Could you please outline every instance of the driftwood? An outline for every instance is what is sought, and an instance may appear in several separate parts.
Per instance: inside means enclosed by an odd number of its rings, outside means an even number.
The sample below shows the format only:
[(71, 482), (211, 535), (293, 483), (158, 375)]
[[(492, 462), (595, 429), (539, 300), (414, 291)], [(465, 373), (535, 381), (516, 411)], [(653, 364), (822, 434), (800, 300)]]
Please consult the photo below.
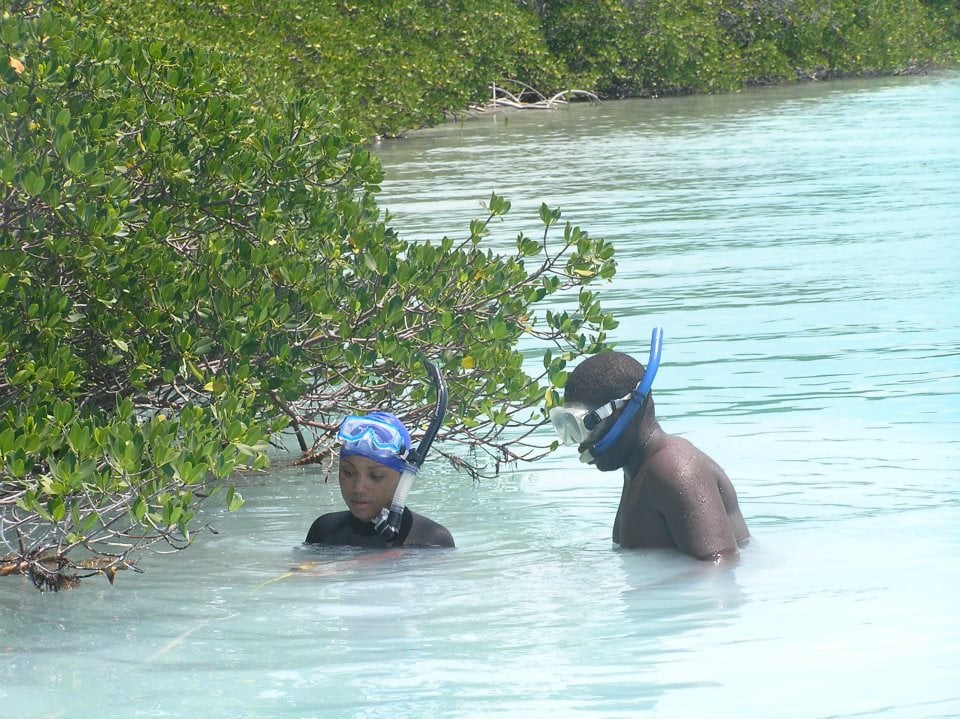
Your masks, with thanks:
[(515, 93), (495, 83), (491, 84), (491, 99), (485, 106), (471, 106), (469, 111), (477, 113), (495, 112), (499, 109), (534, 110), (554, 110), (568, 104), (571, 97), (580, 96), (584, 97), (593, 104), (600, 104), (600, 98), (593, 93), (584, 90), (570, 89), (561, 91), (550, 97), (544, 95), (534, 88), (519, 81), (513, 80), (507, 80), (511, 84), (520, 88), (519, 92)]

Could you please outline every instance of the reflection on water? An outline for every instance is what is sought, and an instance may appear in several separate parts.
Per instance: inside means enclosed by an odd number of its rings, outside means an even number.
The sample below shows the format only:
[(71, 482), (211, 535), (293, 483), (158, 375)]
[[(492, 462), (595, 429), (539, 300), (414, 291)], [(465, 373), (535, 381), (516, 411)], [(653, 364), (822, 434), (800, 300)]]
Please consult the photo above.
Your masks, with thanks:
[(734, 479), (753, 537), (737, 566), (716, 568), (667, 552), (619, 551), (609, 541), (621, 480), (585, 467), (566, 451), (479, 484), (428, 462), (411, 494), (411, 504), (452, 529), (457, 550), (380, 553), (298, 546), (314, 517), (342, 506), (339, 491), (317, 468), (278, 467), (268, 476), (246, 479), (244, 511), (231, 515), (210, 507), (211, 533), (179, 557), (148, 557), (145, 576), (120, 575), (116, 588), (92, 581), (69, 593), (41, 596), (19, 579), (0, 581), (0, 717), (638, 717), (944, 717), (960, 715), (956, 555), (960, 552), (960, 313), (960, 124), (960, 76), (954, 74), (772, 89), (726, 96), (609, 103), (446, 126), (378, 147), (387, 172), (382, 201), (408, 238), (461, 234), (492, 190), (511, 198), (515, 208), (492, 243), (507, 247), (519, 229), (535, 235), (539, 202), (563, 207), (565, 218), (617, 243), (619, 274), (602, 289), (603, 302), (622, 320), (615, 336), (620, 348), (645, 358), (650, 327), (663, 325), (666, 341), (655, 394), (665, 429), (687, 436), (717, 459)]

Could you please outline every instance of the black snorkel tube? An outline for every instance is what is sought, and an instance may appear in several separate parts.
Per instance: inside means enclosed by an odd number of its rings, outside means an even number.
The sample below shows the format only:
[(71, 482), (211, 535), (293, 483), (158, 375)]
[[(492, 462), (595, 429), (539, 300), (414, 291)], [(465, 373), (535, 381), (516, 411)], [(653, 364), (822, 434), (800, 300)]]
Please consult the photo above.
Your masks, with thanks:
[(609, 430), (589, 449), (581, 457), (582, 462), (584, 456), (588, 456), (591, 463), (612, 447), (643, 405), (654, 381), (660, 362), (662, 349), (663, 333), (661, 327), (655, 327), (652, 332), (649, 358), (643, 376), (633, 392), (629, 401), (620, 416)]
[(447, 404), (447, 391), (444, 379), (438, 368), (428, 360), (423, 360), (437, 391), (437, 398), (434, 410), (434, 416), (417, 449), (409, 454), (389, 508), (384, 508), (374, 523), (375, 528), (387, 542), (393, 541), (399, 534), (400, 523), (406, 504), (407, 496), (414, 480), (444, 420)]

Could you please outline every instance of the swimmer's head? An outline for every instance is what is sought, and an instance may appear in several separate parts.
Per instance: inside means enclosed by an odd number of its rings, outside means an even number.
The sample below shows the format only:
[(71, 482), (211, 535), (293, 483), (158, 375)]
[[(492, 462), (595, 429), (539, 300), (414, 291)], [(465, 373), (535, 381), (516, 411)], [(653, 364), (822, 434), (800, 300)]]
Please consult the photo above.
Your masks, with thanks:
[(407, 465), (407, 459), (411, 450), (411, 437), (404, 425), (395, 415), (387, 412), (376, 411), (365, 415), (351, 415), (344, 419), (338, 431), (338, 439), (340, 443), (340, 457), (362, 456), (402, 473)]
[[(603, 471), (618, 469), (625, 460), (625, 449), (620, 441), (628, 424), (634, 417), (653, 412), (653, 401), (647, 392), (638, 395), (639, 387), (645, 375), (644, 365), (630, 356), (621, 352), (607, 351), (590, 357), (575, 368), (568, 378), (565, 388), (563, 409), (552, 413), (555, 427), (565, 443), (578, 445), (582, 461), (596, 466)], [(620, 451), (612, 451), (615, 445), (620, 446)]]
[(564, 389), (564, 405), (577, 405), (594, 409), (612, 401), (631, 394), (642, 379), (645, 372), (644, 365), (629, 355), (615, 351), (607, 351), (589, 357), (578, 365), (569, 375)]

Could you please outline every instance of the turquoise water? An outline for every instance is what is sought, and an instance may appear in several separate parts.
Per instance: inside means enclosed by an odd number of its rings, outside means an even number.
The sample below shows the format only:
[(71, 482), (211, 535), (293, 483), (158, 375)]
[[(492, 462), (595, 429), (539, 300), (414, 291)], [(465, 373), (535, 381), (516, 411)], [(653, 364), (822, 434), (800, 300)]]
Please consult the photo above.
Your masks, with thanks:
[(41, 596), (19, 578), (0, 580), (0, 718), (73, 717), (680, 717), (959, 717), (960, 708), (960, 368), (960, 74), (775, 88), (729, 96), (617, 102), (451, 124), (377, 147), (387, 172), (382, 199), (404, 237), (461, 236), (492, 190), (511, 198), (515, 209), (491, 242), (505, 248), (519, 229), (536, 235), (539, 202), (563, 207), (565, 218), (617, 243), (619, 272), (602, 297), (622, 322), (613, 335), (621, 348), (644, 359), (651, 326), (665, 328), (663, 360), (654, 393), (664, 428), (691, 438), (724, 466), (737, 488), (753, 538), (736, 567), (719, 569), (667, 552), (617, 550), (609, 540), (621, 479), (581, 466), (569, 451), (478, 483), (428, 462), (409, 503), (452, 529), (458, 549), (374, 554), (298, 547), (313, 517), (341, 506), (338, 488), (319, 469), (278, 466), (267, 475), (243, 480), (247, 507), (233, 515), (208, 507), (212, 527), (187, 553), (145, 558), (143, 575), (122, 574), (115, 587), (92, 579), (75, 591)]

